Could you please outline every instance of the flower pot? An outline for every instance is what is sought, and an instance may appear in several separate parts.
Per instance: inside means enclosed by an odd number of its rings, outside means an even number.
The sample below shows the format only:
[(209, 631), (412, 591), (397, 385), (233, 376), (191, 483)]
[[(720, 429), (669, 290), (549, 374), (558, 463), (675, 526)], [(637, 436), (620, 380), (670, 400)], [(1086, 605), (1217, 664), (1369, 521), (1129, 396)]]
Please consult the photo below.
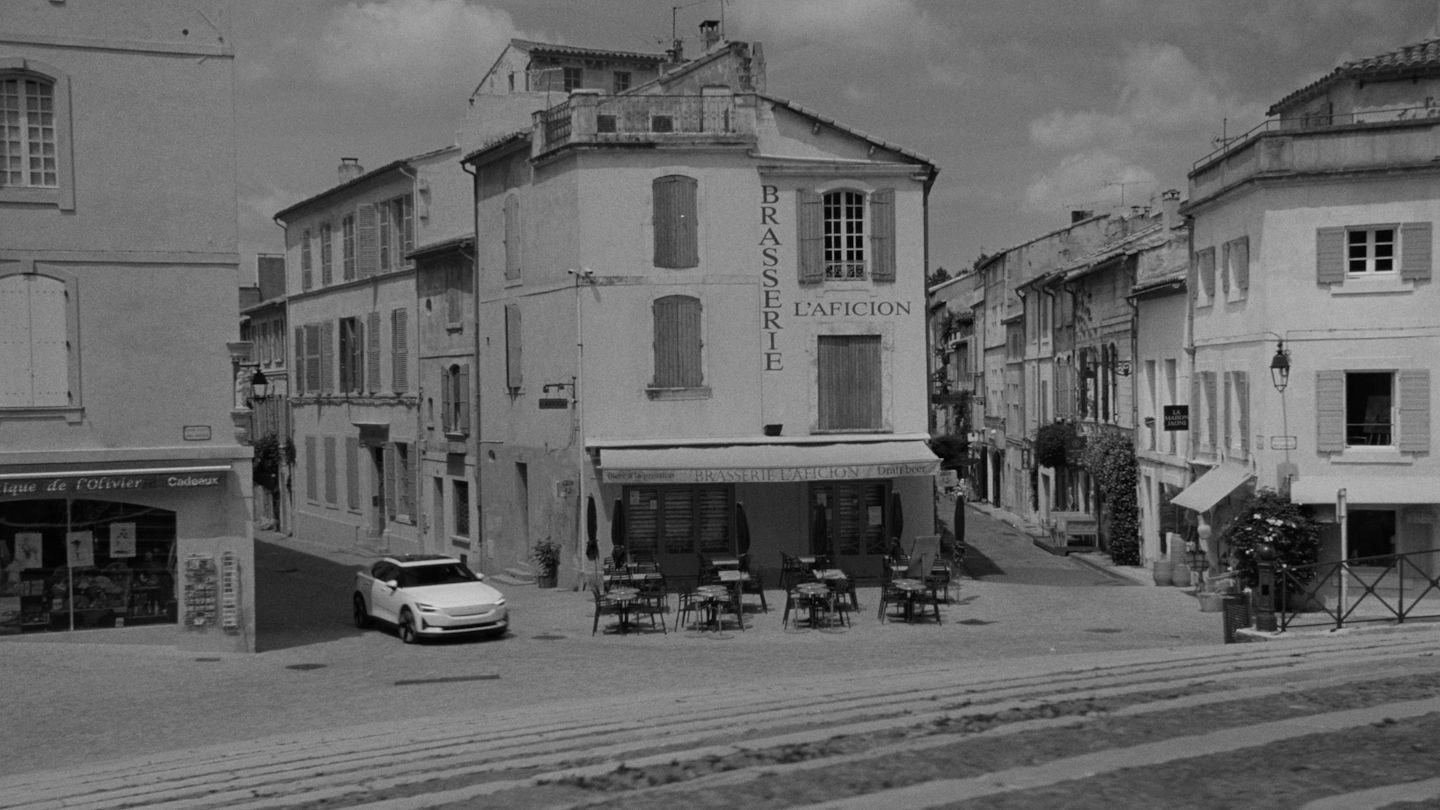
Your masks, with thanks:
[(557, 587), (557, 574), (537, 575), (536, 580), (537, 587), (552, 589)]
[(1198, 595), (1201, 612), (1222, 612), (1227, 595), (1222, 593), (1202, 593)]
[(1175, 564), (1172, 570), (1171, 582), (1174, 586), (1181, 587), (1191, 587), (1191, 569), (1188, 564), (1183, 562)]
[(1154, 561), (1152, 572), (1154, 583), (1158, 586), (1170, 586), (1173, 574), (1174, 562), (1167, 560)]

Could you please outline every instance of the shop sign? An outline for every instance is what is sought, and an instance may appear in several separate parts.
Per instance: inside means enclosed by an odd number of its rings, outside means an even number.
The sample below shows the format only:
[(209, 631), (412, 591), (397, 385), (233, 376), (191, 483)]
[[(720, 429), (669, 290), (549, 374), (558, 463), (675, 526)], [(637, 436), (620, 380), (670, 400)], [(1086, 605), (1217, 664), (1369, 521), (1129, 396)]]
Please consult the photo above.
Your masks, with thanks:
[(1163, 428), (1167, 431), (1182, 431), (1189, 430), (1189, 412), (1188, 405), (1164, 405), (1163, 410)]
[(922, 476), (934, 475), (939, 467), (937, 461), (793, 467), (676, 468), (646, 469), (612, 469), (603, 471), (603, 482), (608, 483), (637, 484), (648, 483), (784, 483)]
[(0, 500), (92, 495), (125, 491), (163, 489), (188, 489), (220, 486), (225, 482), (227, 473), (218, 471), (152, 474), (122, 474), (116, 475), (100, 474), (72, 476), (37, 476), (0, 480)]

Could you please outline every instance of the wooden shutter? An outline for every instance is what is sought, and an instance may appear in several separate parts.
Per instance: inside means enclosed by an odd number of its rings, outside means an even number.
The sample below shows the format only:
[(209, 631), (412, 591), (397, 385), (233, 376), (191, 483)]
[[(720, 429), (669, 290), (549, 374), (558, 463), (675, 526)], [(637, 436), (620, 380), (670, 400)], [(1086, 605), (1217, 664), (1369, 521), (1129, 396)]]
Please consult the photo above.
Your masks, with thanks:
[(318, 476), (319, 458), (317, 448), (317, 438), (313, 436), (304, 436), (305, 456), (304, 460), (305, 468), (306, 493), (307, 500), (311, 502), (318, 502)]
[(1317, 283), (1322, 284), (1342, 283), (1345, 278), (1345, 247), (1346, 229), (1342, 227), (1324, 227), (1316, 230), (1316, 271)]
[(68, 332), (68, 295), (64, 282), (48, 276), (32, 275), (29, 284), (30, 353), (29, 364), (32, 404), (36, 406), (66, 406), (71, 404), (70, 377), (70, 344)]
[(1198, 252), (1196, 256), (1197, 273), (1199, 278), (1200, 288), (1206, 298), (1213, 299), (1215, 292), (1215, 249), (1211, 247)]
[(308, 393), (315, 394), (328, 392), (322, 387), (324, 366), (322, 344), (323, 334), (320, 324), (310, 324), (305, 327), (306, 359), (305, 363), (306, 375), (306, 382), (305, 387)]
[(1248, 235), (1234, 241), (1232, 259), (1235, 272), (1236, 287), (1242, 292), (1248, 290), (1249, 282), (1249, 254)]
[(676, 295), (659, 298), (652, 304), (654, 339), (654, 388), (691, 388), (703, 385), (702, 367), (701, 304), (699, 299), (689, 296)]
[(824, 278), (824, 244), (823, 199), (819, 193), (809, 189), (801, 189), (796, 191), (797, 201), (797, 216), (799, 279), (800, 283), (821, 283)]
[(506, 387), (513, 390), (519, 389), (523, 384), (522, 363), (522, 333), (521, 314), (517, 304), (506, 304), (505, 309), (506, 362)]
[(672, 175), (654, 179), (652, 186), (654, 246), (654, 262), (657, 267), (672, 268), (690, 268), (698, 266), (697, 190), (698, 184), (694, 178), (678, 175)]
[(399, 264), (403, 266), (406, 261), (405, 256), (414, 249), (415, 244), (414, 227), (414, 203), (412, 195), (408, 194), (397, 199), (397, 203), (401, 210), (401, 225), (402, 237)]
[(394, 443), (387, 443), (384, 447), (383, 456), (384, 475), (379, 483), (383, 497), (384, 512), (388, 519), (394, 520), (396, 516), (396, 508), (395, 487), (387, 484), (386, 478), (393, 478), (398, 477), (398, 472), (395, 448)]
[(377, 206), (368, 203), (357, 206), (357, 226), (356, 247), (358, 275), (362, 278), (373, 276), (378, 271), (379, 261), (378, 218)]
[(1202, 395), (1202, 381), (1203, 373), (1196, 371), (1190, 375), (1189, 425), (1188, 434), (1190, 442), (1190, 452), (1197, 455), (1201, 448), (1201, 434), (1199, 423), (1200, 410), (1203, 404)]
[(521, 271), (521, 242), (519, 201), (517, 196), (511, 195), (506, 198), (503, 208), (504, 222), (505, 278), (511, 280), (519, 278)]
[(1400, 435), (1399, 448), (1403, 452), (1428, 453), (1430, 448), (1430, 371), (1426, 369), (1411, 369), (1398, 372)]
[(327, 286), (333, 282), (333, 229), (331, 224), (327, 222), (321, 225), (321, 268), (322, 284)]
[(1231, 424), (1233, 416), (1232, 405), (1232, 397), (1234, 396), (1233, 373), (1225, 373), (1223, 389), (1224, 396), (1223, 411), (1223, 447), (1228, 450), (1232, 445), (1233, 439)]
[(1400, 250), (1400, 274), (1402, 279), (1414, 281), (1428, 281), (1432, 276), (1431, 266), (1432, 262), (1432, 226), (1430, 222), (1403, 223), (1399, 228), (1401, 241)]
[(359, 457), (360, 453), (359, 440), (357, 436), (347, 436), (345, 440), (346, 482), (347, 505), (350, 510), (358, 511), (360, 507), (360, 470)]
[(1221, 291), (1224, 296), (1228, 297), (1231, 285), (1232, 257), (1233, 242), (1226, 242), (1222, 247), (1221, 263), (1219, 277)]
[(1206, 434), (1207, 447), (1213, 451), (1218, 447), (1217, 438), (1217, 385), (1216, 372), (1202, 372), (1202, 380), (1206, 402), (1207, 436)]
[(823, 430), (864, 429), (878, 429), (882, 425), (881, 344), (879, 335), (819, 336), (817, 356), (818, 397), (819, 405), (819, 428)]
[(335, 436), (324, 436), (323, 440), (324, 456), (324, 473), (325, 503), (332, 505), (337, 505), (337, 445)]
[(1345, 375), (1344, 371), (1324, 370), (1316, 373), (1316, 404), (1317, 430), (1316, 449), (1320, 452), (1339, 452), (1345, 449)]
[(870, 263), (872, 281), (894, 281), (896, 277), (896, 245), (895, 196), (893, 187), (875, 191), (871, 196), (870, 205), (871, 216)]
[(331, 394), (335, 393), (335, 361), (334, 357), (335, 347), (335, 329), (336, 325), (334, 321), (327, 321), (320, 325), (320, 372), (319, 389), (322, 393)]
[(305, 333), (304, 327), (297, 325), (294, 329), (294, 369), (295, 391), (296, 395), (302, 395), (306, 392)]
[(1250, 428), (1249, 424), (1250, 410), (1248, 378), (1248, 371), (1234, 372), (1234, 379), (1236, 406), (1238, 410), (1237, 418), (1239, 435), (1239, 446), (1242, 453), (1248, 454), (1250, 447), (1248, 440)]
[(367, 315), (366, 336), (366, 378), (364, 390), (374, 393), (381, 391), (381, 314), (377, 311), (372, 311)]
[(455, 426), (452, 423), (453, 406), (452, 399), (454, 388), (453, 377), (458, 371), (458, 367), (442, 368), (441, 389), (442, 406), (441, 410), (442, 420), (441, 428), (443, 433), (452, 433)]
[(470, 378), (470, 370), (468, 365), (460, 365), (456, 394), (457, 420), (460, 433), (468, 435), (470, 428), (470, 403), (471, 399)]
[(397, 393), (402, 393), (408, 391), (408, 311), (404, 308), (396, 308), (391, 312), (392, 351), (392, 390)]

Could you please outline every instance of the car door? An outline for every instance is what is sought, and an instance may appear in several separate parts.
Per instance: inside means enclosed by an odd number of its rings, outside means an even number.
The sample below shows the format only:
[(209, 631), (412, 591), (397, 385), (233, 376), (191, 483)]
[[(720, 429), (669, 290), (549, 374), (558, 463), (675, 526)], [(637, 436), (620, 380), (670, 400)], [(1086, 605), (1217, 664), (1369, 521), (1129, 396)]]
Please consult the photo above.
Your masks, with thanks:
[(383, 561), (376, 564), (372, 570), (373, 579), (371, 612), (374, 617), (383, 621), (394, 623), (397, 619), (398, 610), (401, 603), (401, 591), (397, 588), (393, 588), (387, 583), (400, 580), (400, 571), (398, 565)]

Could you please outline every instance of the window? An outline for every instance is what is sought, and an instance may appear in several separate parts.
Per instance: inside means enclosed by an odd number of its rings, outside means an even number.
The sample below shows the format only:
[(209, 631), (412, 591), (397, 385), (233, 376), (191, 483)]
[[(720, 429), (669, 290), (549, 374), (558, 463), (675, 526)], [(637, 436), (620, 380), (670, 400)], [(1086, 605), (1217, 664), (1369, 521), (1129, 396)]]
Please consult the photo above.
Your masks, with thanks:
[(78, 408), (79, 366), (76, 356), (78, 320), (74, 282), (52, 276), (27, 273), (8, 273), (0, 276), (0, 408)]
[(1193, 373), (1191, 385), (1192, 400), (1196, 409), (1192, 415), (1191, 426), (1191, 434), (1197, 453), (1212, 455), (1218, 450), (1220, 440), (1219, 436), (1217, 374), (1213, 371), (1198, 371)]
[(616, 71), (613, 76), (613, 93), (621, 93), (626, 91), (631, 87), (632, 75), (630, 71)]
[(697, 182), (694, 178), (677, 175), (655, 178), (652, 185), (654, 246), (654, 262), (657, 267), (672, 268), (690, 268), (698, 266), (697, 195)]
[(628, 548), (632, 555), (683, 559), (686, 565), (691, 565), (695, 554), (735, 554), (733, 535), (734, 500), (731, 489), (723, 485), (626, 486), (622, 492)]
[(799, 270), (801, 283), (870, 279), (874, 281), (890, 282), (895, 280), (895, 210), (893, 189), (881, 189), (867, 194), (850, 188), (822, 193), (803, 189), (797, 192), (797, 219), (799, 235)]
[(317, 449), (317, 436), (304, 436), (305, 453), (304, 460), (305, 465), (306, 497), (309, 502), (318, 504), (318, 474), (320, 461)]
[(654, 377), (651, 387), (663, 389), (694, 388), (703, 387), (702, 349), (702, 305), (698, 298), (680, 295), (659, 298), (653, 303)]
[(887, 484), (881, 481), (811, 484), (809, 493), (810, 511), (810, 552), (843, 556), (884, 555), (888, 550), (887, 538), (893, 535), (887, 524), (894, 518), (886, 507), (889, 501)]
[(877, 430), (882, 427), (881, 340), (879, 335), (836, 335), (818, 337), (818, 428), (823, 431), (846, 430)]
[(337, 505), (337, 444), (335, 436), (325, 436), (323, 439), (325, 503), (333, 506)]
[(333, 248), (332, 243), (333, 229), (331, 223), (327, 222), (322, 224), (320, 228), (321, 284), (327, 286), (332, 283)]
[(342, 280), (352, 280), (356, 278), (356, 221), (354, 213), (342, 217)]
[(1378, 228), (1374, 229), (1357, 229), (1346, 232), (1346, 271), (1351, 274), (1376, 273), (1387, 273), (1395, 271), (1395, 230), (1391, 228)]
[(1224, 446), (1229, 456), (1243, 459), (1249, 451), (1248, 437), (1249, 431), (1249, 396), (1248, 373), (1243, 371), (1227, 372), (1225, 376), (1224, 435)]
[(302, 231), (300, 242), (300, 261), (302, 280), (302, 290), (308, 290), (312, 288), (313, 284), (312, 266), (311, 231), (307, 228)]
[(360, 394), (363, 390), (364, 328), (359, 318), (344, 318), (339, 320), (339, 392), (347, 394)]
[(405, 263), (405, 255), (414, 248), (413, 204), (411, 198), (406, 194), (380, 204), (377, 211), (379, 244), (378, 255), (379, 270), (383, 272), (402, 268)]
[(520, 278), (522, 263), (522, 254), (520, 208), (518, 196), (512, 194), (505, 199), (503, 211), (504, 223), (505, 277), (508, 281)]
[(345, 441), (346, 497), (347, 509), (352, 512), (358, 512), (360, 508), (360, 446), (358, 436), (346, 436)]
[(394, 496), (389, 503), (390, 508), (389, 515), (390, 519), (412, 522), (415, 514), (415, 490), (411, 460), (411, 447), (409, 443), (395, 442), (389, 448), (390, 458), (385, 465), (393, 478), (386, 492), (393, 492)]
[(75, 210), (71, 149), (69, 80), (57, 70), (33, 59), (14, 57), (0, 57), (0, 202), (53, 205), (63, 210)]
[(1248, 291), (1249, 277), (1249, 252), (1248, 237), (1241, 237), (1225, 243), (1222, 247), (1222, 262), (1223, 268), (1221, 277), (1222, 291), (1228, 301), (1236, 301), (1244, 299)]
[(470, 533), (470, 502), (468, 482), (456, 479), (453, 483), (453, 491), (454, 495), (453, 502), (452, 536), (468, 538)]
[(447, 435), (458, 436), (468, 435), (469, 427), (469, 373), (468, 366), (461, 364), (452, 364), (442, 372), (442, 429)]
[(581, 88), (583, 79), (583, 69), (576, 67), (563, 67), (563, 90), (567, 92)]
[(1361, 290), (1376, 284), (1387, 284), (1382, 279), (1399, 279), (1391, 282), (1398, 290), (1400, 282), (1428, 281), (1432, 275), (1432, 222), (1410, 222), (1409, 223), (1319, 228), (1316, 233), (1316, 277), (1319, 284), (1344, 286), (1349, 280), (1355, 282)]
[[(323, 366), (327, 361), (328, 353), (323, 345), (324, 331), (319, 323), (303, 326), (304, 332), (304, 387), (307, 392), (313, 394), (328, 393), (330, 389), (324, 385), (326, 376)], [(297, 353), (300, 348), (297, 344)]]
[(1394, 375), (1389, 372), (1352, 372), (1345, 375), (1345, 434), (1347, 446), (1364, 445), (1393, 445), (1395, 414)]
[(506, 363), (506, 386), (512, 393), (520, 390), (523, 384), (522, 365), (522, 332), (521, 313), (517, 304), (507, 304), (504, 309), (505, 317)]
[(408, 389), (408, 311), (404, 308), (396, 308), (391, 311), (391, 330), (392, 390), (396, 393), (405, 393)]

